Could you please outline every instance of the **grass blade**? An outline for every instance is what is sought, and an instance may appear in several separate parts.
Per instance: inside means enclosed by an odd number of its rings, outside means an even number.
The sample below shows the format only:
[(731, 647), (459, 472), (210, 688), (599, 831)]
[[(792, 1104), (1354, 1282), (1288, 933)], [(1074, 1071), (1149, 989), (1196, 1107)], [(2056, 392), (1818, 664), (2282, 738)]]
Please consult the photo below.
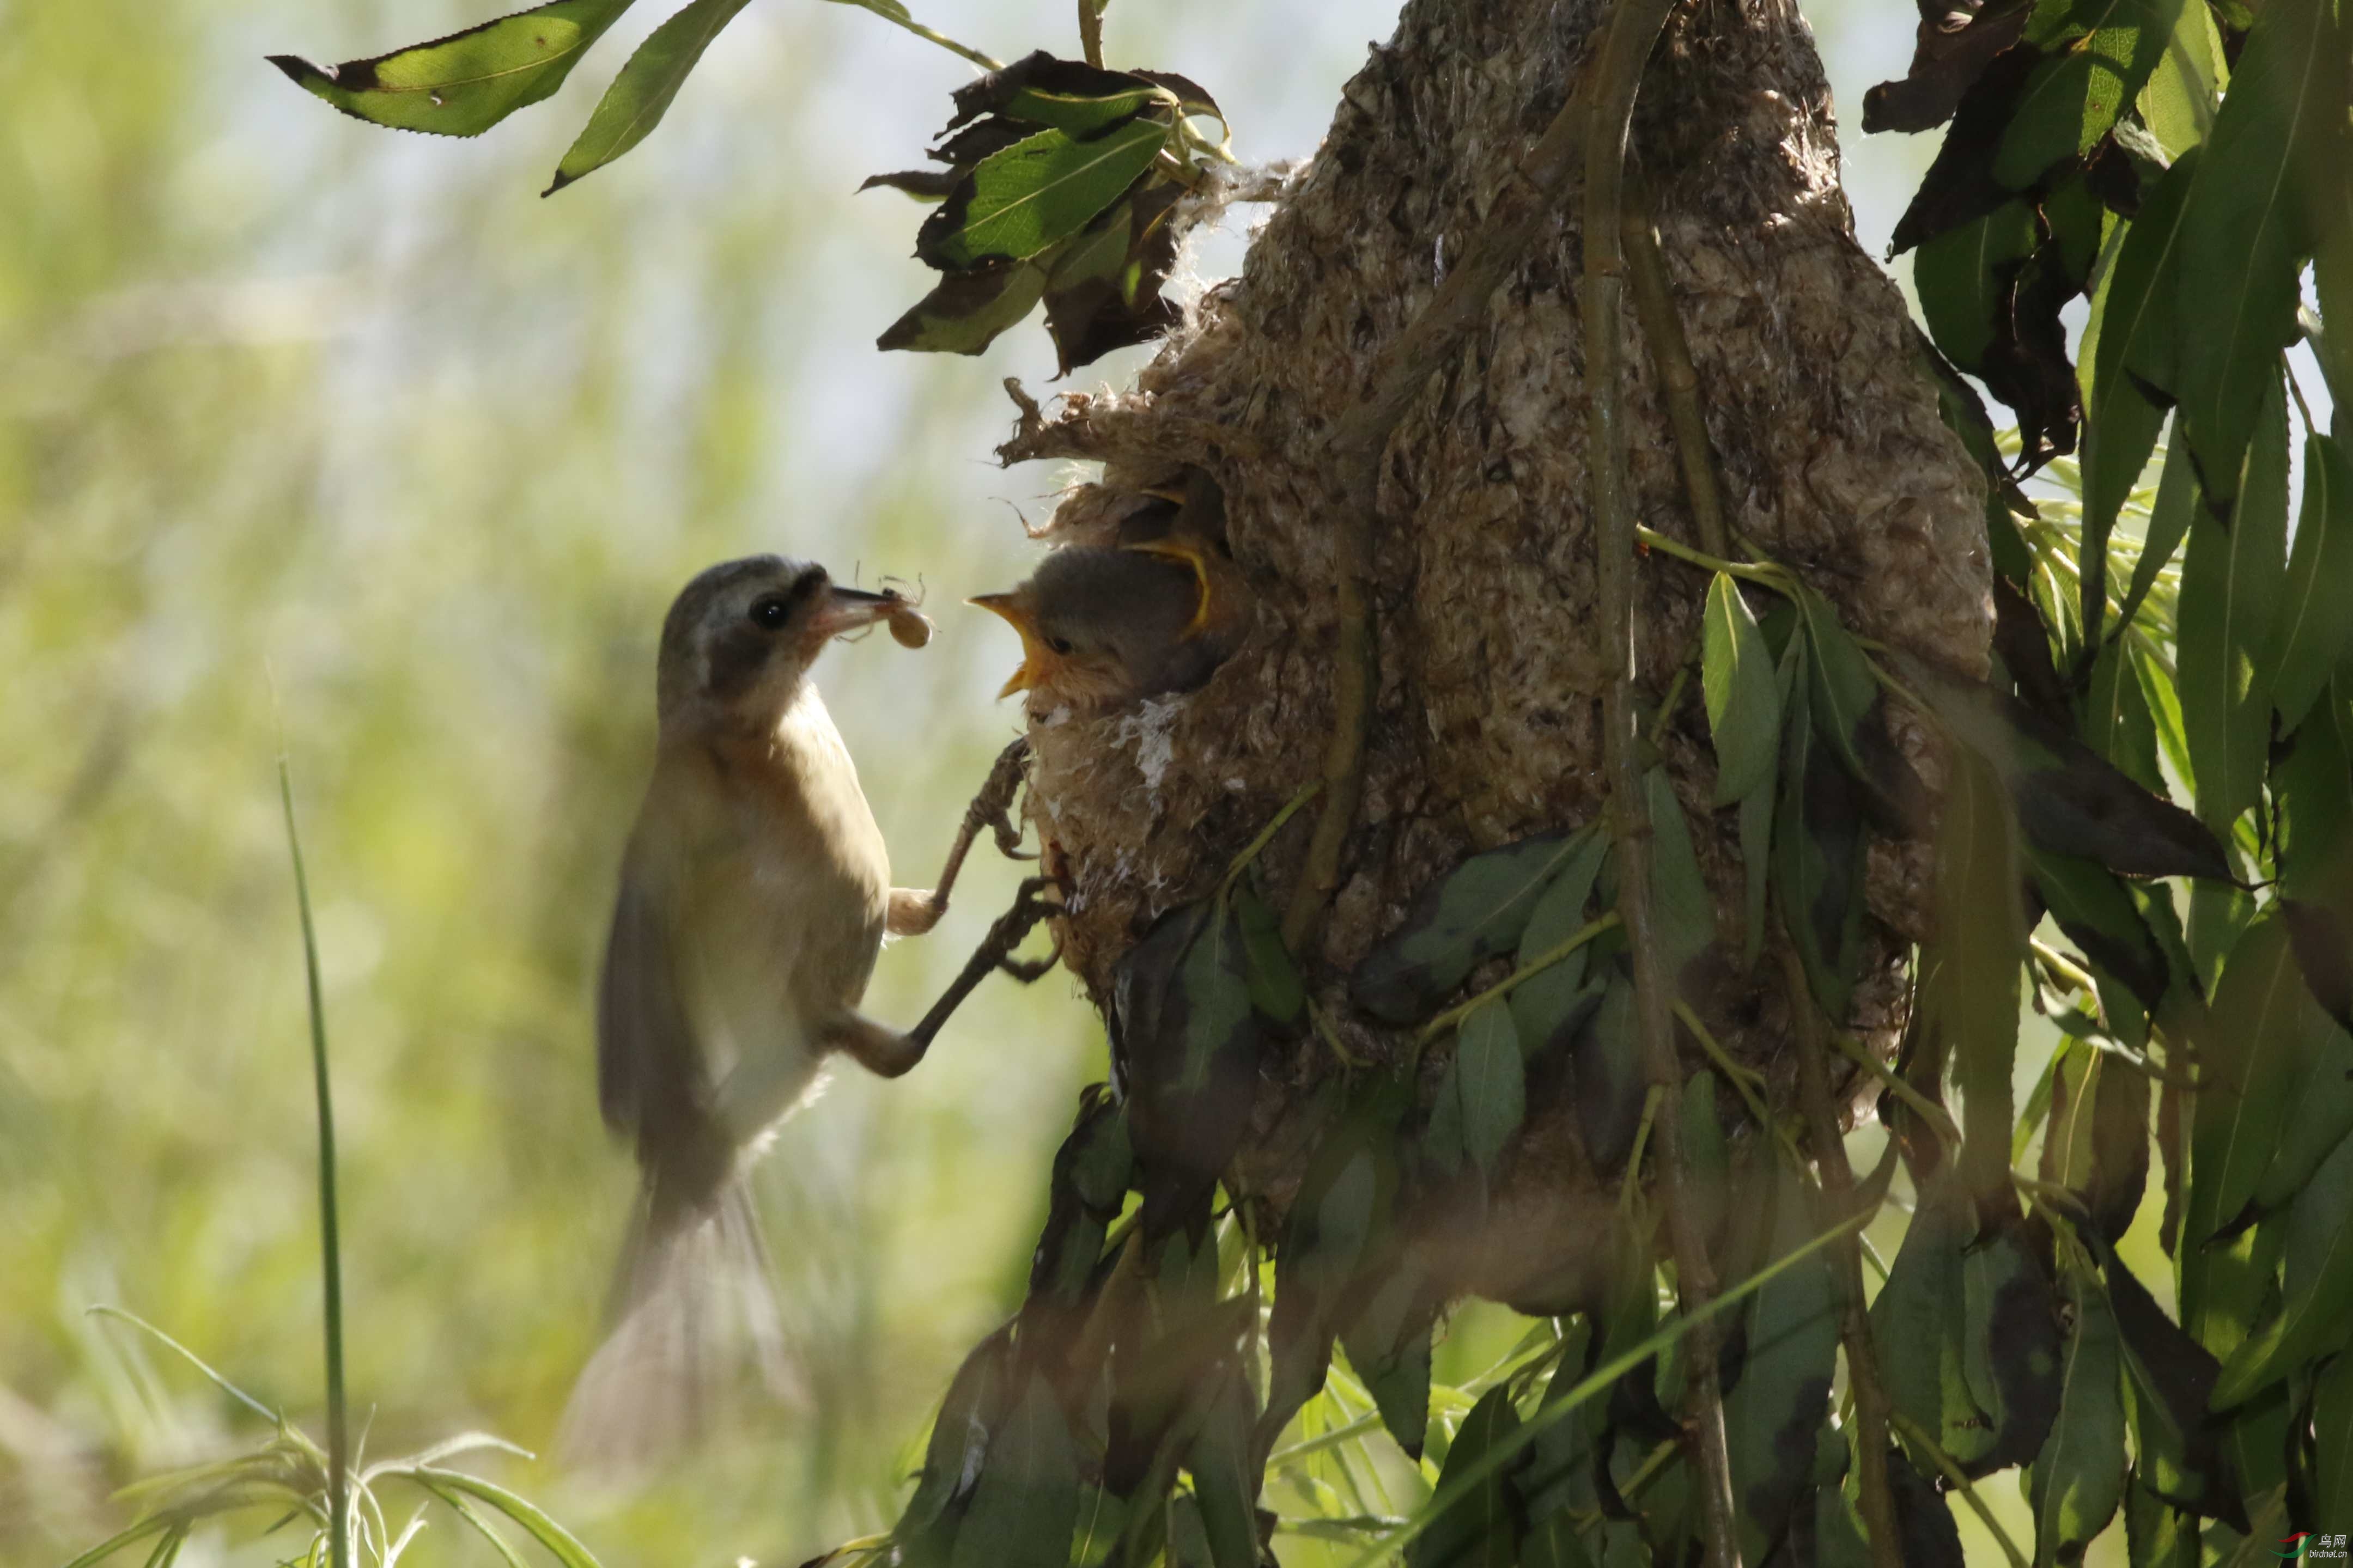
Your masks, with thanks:
[(90, 1568), (147, 1535), (172, 1528), (172, 1521), (158, 1515), (140, 1521), (65, 1564), (65, 1568)]
[(407, 1473), (421, 1483), (464, 1493), (488, 1503), (526, 1531), (567, 1568), (602, 1568), (595, 1556), (573, 1535), (539, 1508), (515, 1493), (465, 1472), (432, 1467), (419, 1467)]
[(282, 807), (295, 883), (305, 963), (311, 1043), (318, 1112), (322, 1258), (328, 1415), (329, 1536), (332, 1568), (350, 1568), (348, 1532), (349, 1453), (344, 1375), (334, 1131), (320, 961), (287, 760), (281, 752), (278, 766)]
[(143, 1331), (183, 1358), (211, 1382), (267, 1421), (277, 1424), (282, 1419), (280, 1415), (240, 1388), (168, 1333), (139, 1316), (122, 1309), (102, 1304), (87, 1308), (87, 1314), (120, 1320)]

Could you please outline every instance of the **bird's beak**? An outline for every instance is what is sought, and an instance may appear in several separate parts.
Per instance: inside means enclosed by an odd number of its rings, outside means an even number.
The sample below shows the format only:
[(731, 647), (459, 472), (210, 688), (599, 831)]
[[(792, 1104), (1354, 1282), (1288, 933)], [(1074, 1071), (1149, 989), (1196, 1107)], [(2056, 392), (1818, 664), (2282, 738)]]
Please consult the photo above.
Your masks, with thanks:
[(1212, 605), (1208, 560), (1203, 547), (1196, 541), (1172, 535), (1126, 545), (1123, 548), (1176, 561), (1190, 567), (1196, 577), (1198, 592), (1196, 612), (1180, 635), (1180, 639), (1190, 639), (1207, 628), (1210, 623)]
[(974, 596), (965, 602), (995, 614), (1013, 626), (1021, 637), (1023, 655), (1022, 662), (1000, 690), (999, 699), (1034, 689), (1046, 679), (1054, 658), (1037, 633), (1030, 610), (1016, 593), (999, 593)]
[(888, 617), (899, 601), (894, 595), (832, 585), (828, 587), (827, 603), (812, 620), (813, 636), (821, 640), (866, 627)]

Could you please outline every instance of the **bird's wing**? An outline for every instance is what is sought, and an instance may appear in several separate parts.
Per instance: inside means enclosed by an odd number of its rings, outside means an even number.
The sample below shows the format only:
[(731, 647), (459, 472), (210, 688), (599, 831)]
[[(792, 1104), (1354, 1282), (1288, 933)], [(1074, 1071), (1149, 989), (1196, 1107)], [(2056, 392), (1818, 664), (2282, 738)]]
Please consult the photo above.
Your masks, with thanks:
[(625, 860), (599, 985), (597, 1016), (599, 1102), (606, 1121), (616, 1131), (636, 1138), (641, 1163), (652, 1168), (665, 1152), (675, 1149), (689, 1126), (707, 1117), (705, 1074), (678, 984), (677, 967), (658, 892), (639, 876), (634, 853)]

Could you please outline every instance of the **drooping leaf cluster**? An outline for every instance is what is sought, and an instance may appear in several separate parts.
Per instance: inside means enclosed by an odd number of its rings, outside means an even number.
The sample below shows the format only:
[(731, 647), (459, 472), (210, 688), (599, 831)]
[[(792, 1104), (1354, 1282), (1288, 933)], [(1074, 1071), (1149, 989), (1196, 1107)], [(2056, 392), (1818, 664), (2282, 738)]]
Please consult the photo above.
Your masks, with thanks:
[(1170, 73), (1111, 71), (1038, 52), (956, 92), (955, 115), (928, 155), (943, 168), (873, 175), (866, 183), (939, 203), (917, 231), (916, 256), (944, 277), (939, 285), (881, 336), (878, 347), (976, 353), (1041, 302), (1064, 374), (1113, 350), (1155, 338), (1176, 323), (1178, 310), (1161, 291), (1176, 258), (1176, 236), (1169, 219), (1177, 201), (1198, 178), (1198, 158), (1224, 155), (1223, 142), (1206, 143), (1192, 128), (1196, 117), (1223, 118), (1213, 99), (1191, 80)]
[[(1229, 161), (1222, 111), (1204, 88), (1173, 72), (1118, 72), (1037, 52), (1006, 68), (914, 21), (901, 0), (836, 0), (856, 5), (988, 68), (988, 74), (955, 93), (955, 112), (929, 156), (943, 168), (873, 175), (860, 188), (886, 186), (938, 205), (919, 228), (915, 254), (944, 279), (879, 337), (879, 348), (977, 353), (1042, 303), (1063, 374), (1113, 350), (1157, 338), (1177, 322), (1179, 308), (1162, 292), (1177, 254), (1172, 212), (1209, 160)], [(294, 82), (346, 114), (387, 128), (459, 137), (478, 136), (513, 112), (554, 94), (584, 53), (628, 9), (632, 0), (555, 0), (437, 40), (325, 68), (288, 54), (269, 58)], [(545, 195), (625, 155), (655, 129), (712, 41), (749, 0), (691, 0), (653, 31), (625, 65), (560, 163)], [(1206, 119), (1220, 127), (1215, 142), (1196, 129)]]

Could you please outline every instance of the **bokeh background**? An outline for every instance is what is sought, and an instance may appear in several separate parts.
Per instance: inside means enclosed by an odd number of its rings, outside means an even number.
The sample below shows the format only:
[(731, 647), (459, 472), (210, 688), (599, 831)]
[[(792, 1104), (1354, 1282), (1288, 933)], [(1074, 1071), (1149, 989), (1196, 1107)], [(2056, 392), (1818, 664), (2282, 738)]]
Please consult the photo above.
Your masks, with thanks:
[[(267, 1402), (316, 1422), (320, 1304), (301, 956), (272, 766), (290, 758), (317, 900), (340, 1108), (351, 1388), (377, 1454), (478, 1426), (541, 1447), (589, 1349), (634, 1175), (595, 1112), (588, 1001), (615, 862), (649, 753), (653, 631), (676, 586), (712, 560), (772, 548), (926, 584), (942, 633), (920, 654), (877, 637), (828, 654), (820, 676), (906, 883), (927, 886), (970, 790), (1018, 721), (992, 695), (1018, 656), (1009, 631), (958, 601), (1021, 577), (1061, 472), (997, 469), (1008, 374), (1042, 389), (1054, 358), (1033, 323), (976, 360), (877, 354), (871, 339), (929, 285), (909, 251), (915, 210), (859, 179), (914, 163), (969, 67), (856, 8), (766, 0), (738, 17), (644, 147), (553, 201), (535, 195), (613, 70), (668, 8), (649, 0), (601, 43), (559, 96), (471, 143), (400, 135), (335, 117), (262, 63), (269, 51), (341, 60), (459, 28), (492, 14), (485, 0), (0, 0), (0, 1563), (58, 1563), (122, 1521), (115, 1487), (254, 1442), (259, 1426), (175, 1360), (84, 1310), (111, 1302), (153, 1320)], [(1018, 1302), (1051, 1151), (1104, 1053), (1095, 1019), (1059, 978), (985, 988), (922, 1071), (889, 1086), (849, 1073), (783, 1134), (759, 1184), (808, 1384), (804, 1402), (646, 1489), (616, 1494), (519, 1461), (498, 1466), (615, 1563), (790, 1563), (892, 1519), (932, 1405), (962, 1352)], [(1110, 58), (1185, 71), (1219, 95), (1245, 161), (1305, 156), (1396, 0), (1114, 0)], [(1864, 245), (1880, 251), (1931, 145), (1852, 133), (1860, 92), (1908, 58), (1910, 5), (1810, 5), (1850, 132), (1848, 181)], [(1017, 874), (984, 850), (940, 931), (883, 955), (871, 1009), (911, 1020), (968, 952)], [(1069, 0), (930, 0), (923, 19), (999, 57), (1075, 46)], [(296, 1546), (252, 1521), (195, 1541), (188, 1563), (272, 1563)], [(1196, 284), (1236, 269), (1252, 213), (1240, 208), (1191, 258)], [(1514, 1331), (1472, 1313), (1450, 1358), (1475, 1371)], [(481, 1561), (436, 1524), (411, 1561)], [(1132, 375), (1140, 350), (1082, 372), (1078, 385)]]

